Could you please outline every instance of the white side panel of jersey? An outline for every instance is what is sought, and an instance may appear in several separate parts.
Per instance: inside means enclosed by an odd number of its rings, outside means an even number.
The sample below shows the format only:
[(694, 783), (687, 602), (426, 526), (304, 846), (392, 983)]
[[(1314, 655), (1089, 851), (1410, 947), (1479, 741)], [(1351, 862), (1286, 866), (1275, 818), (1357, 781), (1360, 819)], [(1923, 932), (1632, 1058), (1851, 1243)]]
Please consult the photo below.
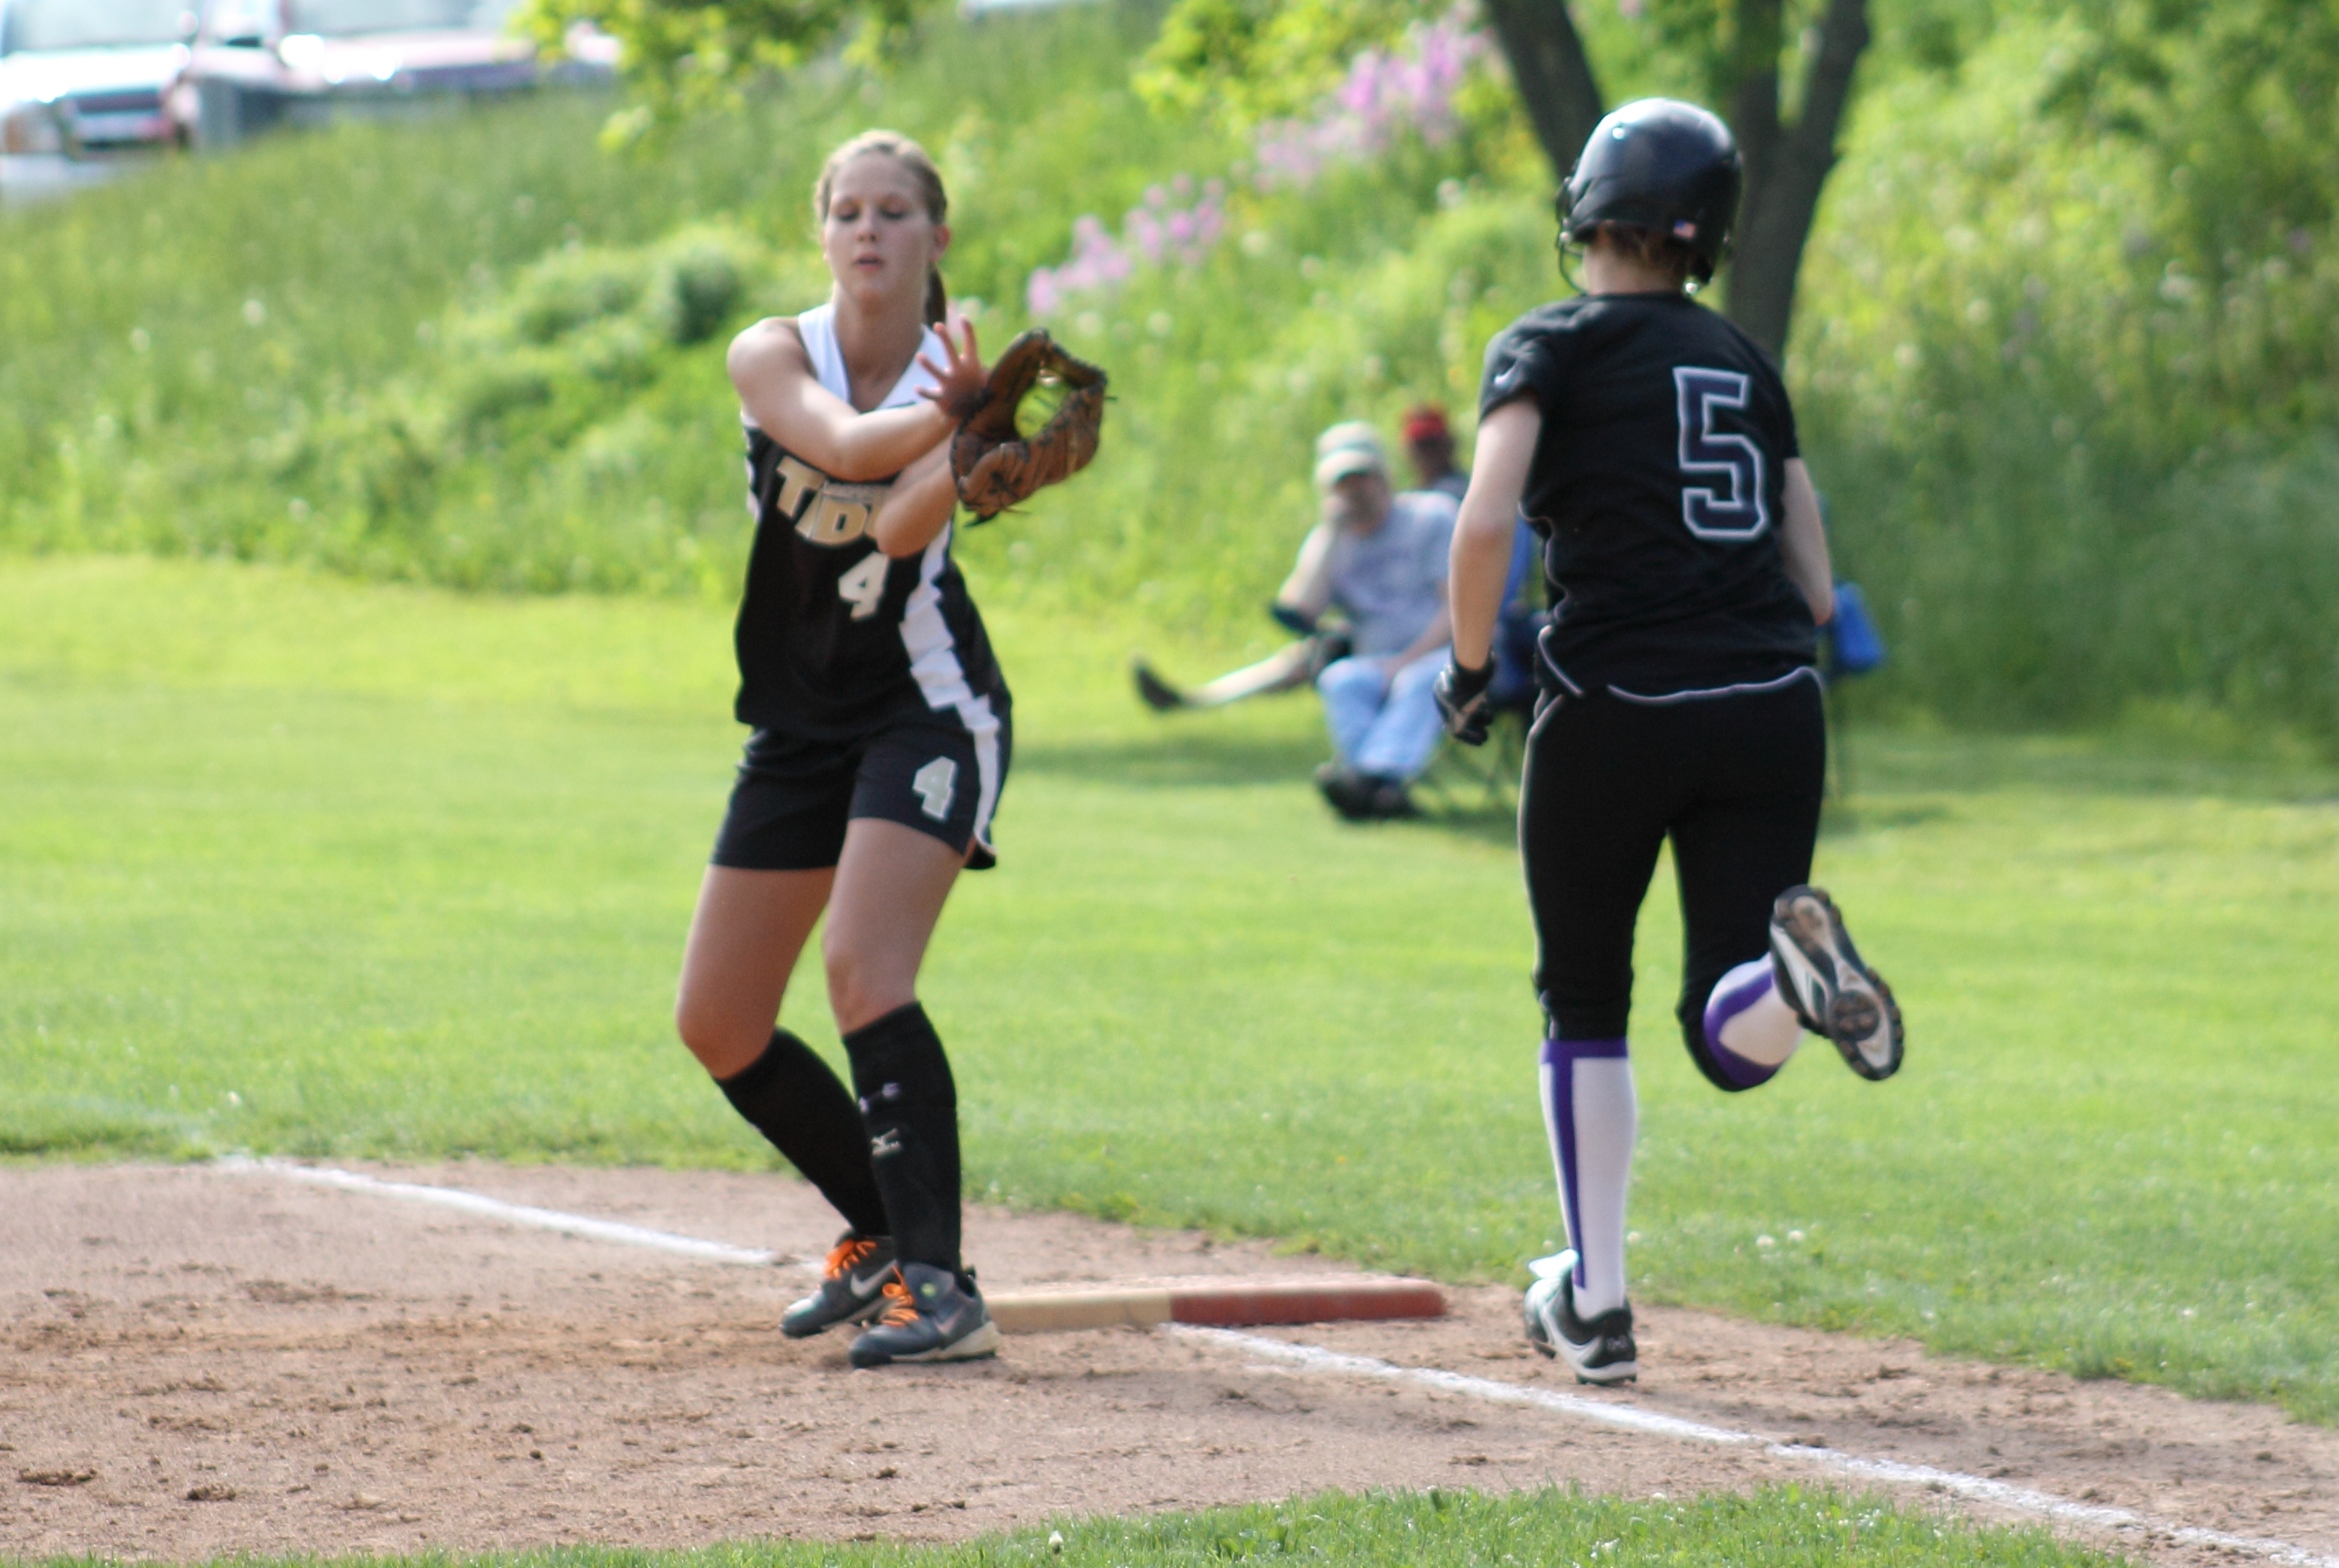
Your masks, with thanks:
[(947, 562), (952, 528), (948, 524), (922, 557), (919, 582), (907, 601), (901, 627), (903, 644), (911, 662), (911, 672), (932, 711), (954, 712), (970, 735), (976, 756), (979, 791), (973, 826), (973, 840), (990, 851), (988, 830), (1002, 783), (999, 747), (999, 721), (987, 697), (973, 693), (957, 655), (955, 641), (943, 611), (938, 579)]

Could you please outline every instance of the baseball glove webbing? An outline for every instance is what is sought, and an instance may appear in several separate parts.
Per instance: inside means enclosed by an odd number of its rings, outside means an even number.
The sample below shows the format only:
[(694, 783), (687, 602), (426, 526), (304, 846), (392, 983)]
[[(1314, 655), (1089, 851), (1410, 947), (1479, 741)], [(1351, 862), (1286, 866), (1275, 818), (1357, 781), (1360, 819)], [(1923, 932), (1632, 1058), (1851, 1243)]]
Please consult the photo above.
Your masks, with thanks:
[[(995, 362), (977, 409), (965, 419), (952, 439), (951, 459), (960, 500), (983, 521), (1086, 467), (1097, 450), (1107, 388), (1105, 370), (1062, 350), (1044, 329), (1031, 329), (1018, 336)], [(1041, 429), (1027, 439), (1018, 436), (1017, 413), (1022, 399), (1044, 380), (1062, 386), (1065, 396)]]

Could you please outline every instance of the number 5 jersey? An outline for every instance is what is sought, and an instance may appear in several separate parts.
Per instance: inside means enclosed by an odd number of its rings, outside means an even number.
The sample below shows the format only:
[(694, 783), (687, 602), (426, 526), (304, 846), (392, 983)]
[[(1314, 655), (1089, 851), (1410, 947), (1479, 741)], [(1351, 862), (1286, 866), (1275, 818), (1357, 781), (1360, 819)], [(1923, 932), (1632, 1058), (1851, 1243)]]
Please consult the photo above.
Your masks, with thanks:
[[(751, 510), (757, 524), (735, 637), (741, 682), (735, 707), (738, 720), (764, 730), (809, 739), (856, 737), (905, 720), (939, 719), (980, 735), (997, 731), (1010, 698), (978, 615), (950, 551), (954, 525), (949, 525), (917, 556), (893, 560), (881, 552), (869, 529), (893, 481), (842, 482), (782, 447), (744, 413)], [(835, 332), (834, 305), (825, 304), (795, 318), (806, 355), (822, 386), (849, 402), (850, 388)], [(912, 407), (933, 380), (914, 360), (879, 408)], [(919, 355), (940, 363), (944, 348), (930, 327)]]
[(1808, 606), (1787, 575), (1780, 548), (1786, 461), (1799, 455), (1793, 416), (1783, 385), (1770, 358), (1731, 322), (1680, 293), (1583, 296), (1539, 307), (1506, 328), (1489, 346), (1480, 399), (1481, 418), (1520, 395), (1535, 395), (1543, 422), (1522, 500), (1522, 517), (1542, 535), (1552, 617), (1542, 636), (1541, 679), (1575, 695), (1604, 686), (1626, 698), (1662, 699), (1791, 679), (1813, 665), (1816, 632)]

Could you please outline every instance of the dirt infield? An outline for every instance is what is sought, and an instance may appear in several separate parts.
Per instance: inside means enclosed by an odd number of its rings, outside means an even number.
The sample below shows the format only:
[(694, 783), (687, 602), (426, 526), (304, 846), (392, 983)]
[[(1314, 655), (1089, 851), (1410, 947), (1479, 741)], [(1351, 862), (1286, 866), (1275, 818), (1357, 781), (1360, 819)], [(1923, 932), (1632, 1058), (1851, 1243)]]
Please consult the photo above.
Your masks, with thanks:
[[(1810, 1469), (1757, 1448), (1712, 1448), (1448, 1392), (1266, 1365), (1236, 1346), (1134, 1328), (1015, 1339), (995, 1363), (853, 1373), (837, 1337), (793, 1345), (774, 1328), (803, 1271), (711, 1263), (215, 1167), (0, 1169), (0, 1555), (84, 1553), (182, 1560), (223, 1553), (518, 1547), (571, 1540), (668, 1547), (750, 1536), (953, 1538), (1064, 1515), (1197, 1507), (1335, 1488), (1580, 1484), (1642, 1495), (1813, 1477)], [(1913, 1346), (1770, 1328), (1691, 1311), (1645, 1311), (1639, 1388), (1597, 1398), (1871, 1457), (1932, 1465), (2339, 1557), (2339, 1435), (2264, 1408), (2191, 1403), (2157, 1390), (1928, 1358)], [(816, 1252), (833, 1224), (809, 1188), (775, 1176), (467, 1166), (385, 1174), (750, 1247)], [(968, 1247), (991, 1287), (1212, 1276), (1334, 1277), (1338, 1265), (1059, 1217), (972, 1213)], [(1512, 1384), (1574, 1391), (1519, 1343), (1510, 1291), (1461, 1291), (1443, 1321), (1268, 1330), (1278, 1337)], [(2117, 1543), (2163, 1562), (2235, 1561), (2230, 1555), (2124, 1532)]]

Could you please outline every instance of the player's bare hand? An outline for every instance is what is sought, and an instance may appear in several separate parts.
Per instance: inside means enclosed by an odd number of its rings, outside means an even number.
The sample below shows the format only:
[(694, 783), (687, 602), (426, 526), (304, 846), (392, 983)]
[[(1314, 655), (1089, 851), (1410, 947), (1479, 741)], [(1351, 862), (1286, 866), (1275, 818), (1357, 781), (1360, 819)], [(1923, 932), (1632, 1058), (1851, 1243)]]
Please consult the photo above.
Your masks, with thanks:
[[(941, 326), (937, 335), (943, 347), (945, 362), (938, 365), (923, 353), (916, 362), (935, 379), (936, 385), (921, 394), (940, 407), (953, 421), (962, 423), (983, 405), (990, 374), (980, 358), (974, 323), (953, 312)], [(962, 340), (953, 336), (962, 332)]]

